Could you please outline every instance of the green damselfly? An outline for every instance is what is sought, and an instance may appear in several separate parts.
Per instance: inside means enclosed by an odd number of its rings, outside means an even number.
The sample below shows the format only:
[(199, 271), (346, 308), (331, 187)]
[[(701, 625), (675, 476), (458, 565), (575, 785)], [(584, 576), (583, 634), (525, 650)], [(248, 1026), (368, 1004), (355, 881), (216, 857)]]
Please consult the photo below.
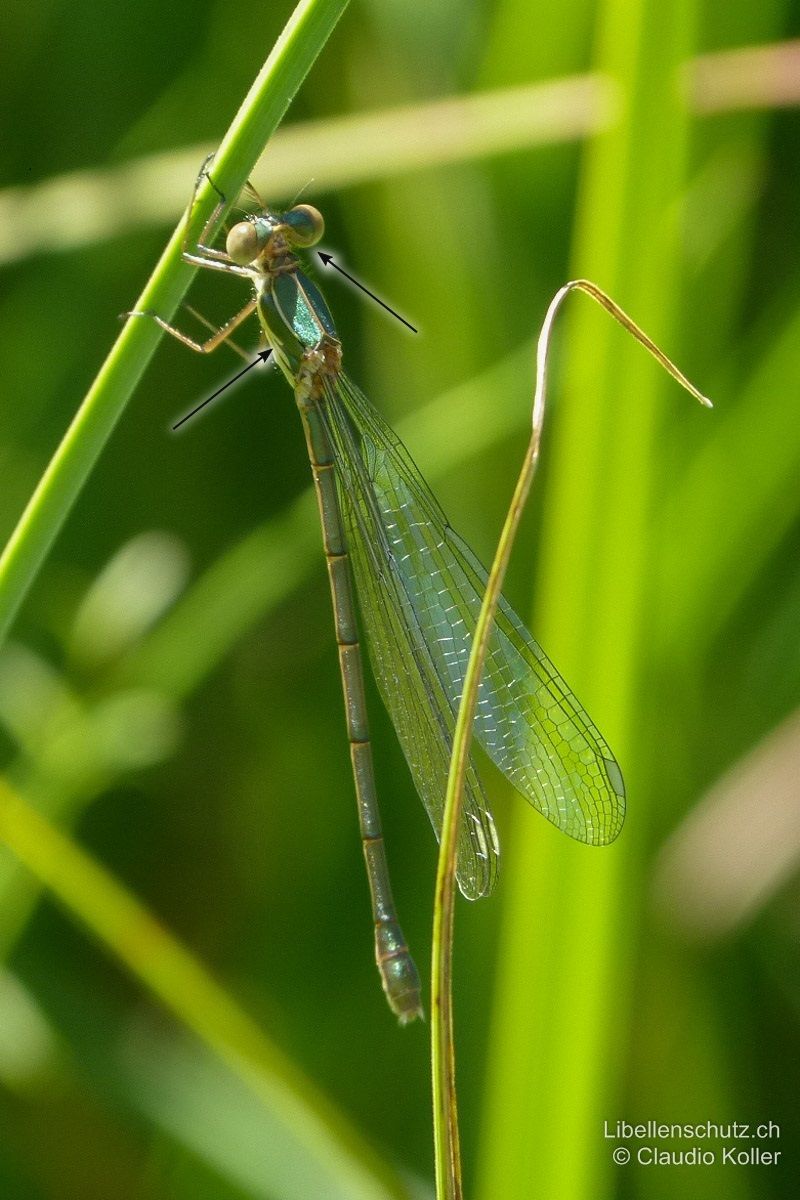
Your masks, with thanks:
[[(456, 535), (402, 443), (342, 369), (342, 350), (330, 310), (296, 254), (320, 241), (324, 227), (321, 214), (310, 205), (297, 205), (282, 213), (263, 207), (229, 230), (224, 251), (205, 243), (225, 206), (223, 198), (193, 247), (184, 246), (183, 259), (194, 265), (239, 276), (251, 283), (254, 294), (241, 311), (204, 341), (197, 341), (150, 312), (162, 328), (196, 351), (209, 352), (225, 342), (244, 320), (256, 313), (280, 368), (293, 389), (303, 425), (317, 497), (332, 598), (361, 836), (371, 892), (378, 968), (390, 1006), (403, 1023), (422, 1014), (419, 978), (396, 915), (382, 834), (372, 762), (352, 578), (355, 584), (375, 677), (435, 832), (439, 835), (453, 731), (474, 629), (486, 582), (486, 572), (467, 545)], [(582, 842), (599, 846), (612, 842), (622, 829), (626, 793), (620, 769), (604, 739), (509, 604), (501, 599), (480, 685), (474, 733), (481, 746), (522, 795), (558, 828)], [(495, 884), (499, 849), (495, 826), (473, 763), (469, 763), (459, 840), (457, 876), (461, 892), (471, 900), (488, 894)]]

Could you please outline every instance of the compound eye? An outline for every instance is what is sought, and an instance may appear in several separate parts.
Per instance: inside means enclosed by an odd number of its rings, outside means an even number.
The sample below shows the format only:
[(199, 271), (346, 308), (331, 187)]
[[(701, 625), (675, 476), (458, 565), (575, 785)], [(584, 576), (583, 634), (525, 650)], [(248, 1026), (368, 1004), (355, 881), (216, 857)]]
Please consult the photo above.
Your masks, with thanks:
[(315, 245), (322, 238), (324, 231), (324, 220), (321, 213), (311, 205), (302, 204), (294, 207), (283, 216), (283, 224), (289, 229), (288, 238), (296, 247), (305, 248)]
[(266, 241), (266, 237), (258, 227), (251, 221), (242, 221), (231, 227), (226, 240), (226, 250), (228, 255), (234, 263), (244, 266), (254, 261), (261, 251)]

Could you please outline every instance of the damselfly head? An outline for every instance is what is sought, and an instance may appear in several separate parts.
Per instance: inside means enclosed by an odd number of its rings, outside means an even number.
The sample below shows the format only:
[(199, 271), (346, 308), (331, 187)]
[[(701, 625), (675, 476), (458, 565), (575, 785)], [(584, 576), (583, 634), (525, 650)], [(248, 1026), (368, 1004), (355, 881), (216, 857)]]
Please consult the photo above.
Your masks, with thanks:
[(324, 221), (320, 212), (311, 205), (300, 204), (285, 213), (267, 212), (249, 217), (233, 226), (227, 235), (226, 248), (228, 256), (234, 263), (244, 266), (249, 265), (265, 254), (269, 258), (281, 256), (295, 248), (307, 248), (319, 242), (324, 232)]

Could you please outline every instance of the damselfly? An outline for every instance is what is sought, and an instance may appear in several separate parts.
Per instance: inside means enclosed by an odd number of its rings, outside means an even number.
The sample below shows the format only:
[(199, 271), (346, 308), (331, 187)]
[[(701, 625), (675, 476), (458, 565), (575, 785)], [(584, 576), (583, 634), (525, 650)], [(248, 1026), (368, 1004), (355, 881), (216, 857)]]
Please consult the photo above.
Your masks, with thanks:
[[(439, 835), (453, 730), (474, 630), (486, 582), (486, 571), (449, 523), (404, 446), (342, 368), (342, 348), (328, 307), (296, 254), (320, 242), (324, 227), (321, 213), (304, 203), (282, 212), (265, 208), (236, 223), (228, 233), (224, 252), (205, 243), (224, 206), (223, 198), (194, 247), (184, 246), (184, 259), (191, 264), (239, 276), (251, 282), (254, 294), (243, 309), (205, 341), (197, 341), (150, 312), (162, 328), (196, 351), (209, 352), (223, 343), (254, 312), (294, 393), (303, 424), (318, 503), (332, 598), (361, 836), (371, 891), (377, 963), (389, 1005), (403, 1023), (422, 1013), (419, 978), (396, 915), (381, 828), (370, 745), (352, 578), (355, 584), (374, 674), (435, 833)], [(612, 842), (620, 832), (626, 808), (622, 773), (603, 737), (509, 604), (501, 599), (481, 681), (474, 731), (477, 741), (514, 786), (538, 811), (569, 836), (597, 847)], [(473, 763), (469, 764), (459, 841), (457, 875), (461, 892), (471, 900), (488, 894), (495, 884), (499, 849), (495, 826)]]

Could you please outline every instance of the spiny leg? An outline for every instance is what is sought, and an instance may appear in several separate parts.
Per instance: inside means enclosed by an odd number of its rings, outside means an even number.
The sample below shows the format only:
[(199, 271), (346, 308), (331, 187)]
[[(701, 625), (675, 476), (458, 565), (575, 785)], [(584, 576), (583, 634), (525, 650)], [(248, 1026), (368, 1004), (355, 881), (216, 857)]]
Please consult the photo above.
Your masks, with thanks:
[[(212, 152), (205, 160), (197, 177), (189, 206), (187, 210), (187, 233), (184, 239), (182, 256), (185, 261), (194, 265), (208, 268), (224, 270), (232, 274), (249, 276), (249, 269), (234, 264), (227, 253), (207, 243), (210, 232), (218, 222), (227, 202), (227, 198), (211, 176), (208, 167), (214, 156)], [(218, 197), (218, 202), (200, 233), (198, 240), (192, 248), (188, 247), (188, 224), (196, 201), (197, 193), (203, 179), (206, 179)], [(248, 179), (245, 188), (255, 200), (260, 210), (265, 208), (264, 202), (252, 183)]]
[[(229, 339), (234, 330), (256, 311), (257, 297), (252, 297), (243, 308), (203, 342), (194, 339), (152, 311), (136, 310), (122, 315), (129, 317), (146, 317), (154, 321), (163, 330), (194, 351), (201, 353), (211, 353)], [(248, 356), (234, 343), (229, 343), (246, 361), (250, 361)], [(206, 319), (190, 309), (205, 325), (214, 328)]]
[[(215, 156), (213, 151), (205, 159), (197, 178), (192, 204), (198, 188), (202, 179), (206, 179), (219, 198), (219, 204), (216, 211), (227, 202), (227, 198), (212, 178), (209, 169), (209, 165)], [(266, 208), (265, 202), (249, 178), (241, 191), (248, 193), (260, 211)]]
[[(219, 217), (225, 202), (224, 195), (206, 170), (214, 154), (207, 157), (196, 180), (187, 212), (182, 257), (187, 263), (253, 280), (251, 270), (233, 263), (227, 254), (204, 244), (202, 240)], [(190, 306), (185, 305), (195, 318), (212, 330), (212, 336), (202, 342), (183, 332), (158, 314), (148, 310), (135, 310), (121, 314), (123, 318), (134, 316), (145, 316), (153, 320), (166, 332), (194, 351), (202, 353), (210, 353), (226, 341), (236, 353), (249, 362), (248, 356), (236, 343), (229, 340), (232, 332), (256, 310), (257, 301), (254, 296), (240, 311), (219, 328), (215, 328), (208, 320)], [(188, 249), (188, 227), (200, 184), (205, 177), (219, 197), (219, 201), (204, 227), (194, 248), (202, 253), (194, 253)]]
[[(223, 271), (227, 273), (249, 278), (251, 274), (248, 268), (234, 264), (227, 253), (206, 243), (206, 239), (211, 235), (211, 231), (218, 223), (227, 202), (225, 195), (213, 180), (208, 170), (208, 165), (214, 157), (213, 153), (206, 158), (196, 179), (189, 205), (186, 212), (185, 229), (182, 251), (182, 257), (185, 262), (195, 266)], [(207, 180), (219, 199), (211, 214), (202, 229), (197, 240), (192, 244), (189, 240), (189, 228), (199, 189), (203, 180)]]
[[(183, 307), (200, 323), (213, 332), (216, 336), (220, 331), (220, 327), (218, 327), (196, 309), (185, 302)], [(247, 362), (251, 362), (251, 356), (235, 341), (228, 335), (224, 340), (225, 344)], [(237, 320), (241, 314), (238, 314), (233, 320)], [(229, 332), (233, 332), (232, 328)]]
[(215, 156), (213, 152), (206, 157), (196, 178), (186, 217), (186, 232), (183, 245), (183, 255), (186, 260), (194, 262), (198, 265), (209, 265), (197, 263), (196, 257), (189, 257), (192, 253), (188, 246), (188, 227), (197, 199), (198, 190), (205, 178), (218, 197), (218, 201), (200, 233), (199, 237), (192, 250), (202, 251), (203, 255), (215, 260), (230, 264), (229, 258), (225, 252), (206, 244), (206, 239), (209, 235), (210, 231), (217, 223), (227, 202), (226, 196), (216, 184), (210, 174), (208, 167)]

